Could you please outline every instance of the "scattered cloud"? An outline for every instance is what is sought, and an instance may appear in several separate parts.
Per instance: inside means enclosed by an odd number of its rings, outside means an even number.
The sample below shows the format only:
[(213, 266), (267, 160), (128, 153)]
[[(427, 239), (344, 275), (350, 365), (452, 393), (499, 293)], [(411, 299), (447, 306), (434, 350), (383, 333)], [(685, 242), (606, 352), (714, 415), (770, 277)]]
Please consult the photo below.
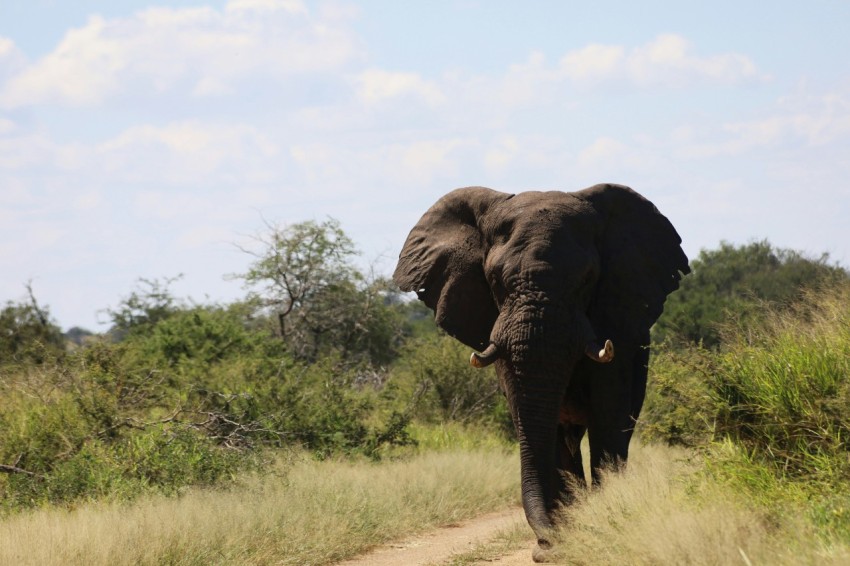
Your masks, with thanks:
[(0, 85), (2, 81), (23, 69), (26, 63), (26, 59), (23, 53), (17, 47), (11, 39), (0, 36)]
[(773, 107), (763, 111), (761, 117), (745, 121), (726, 122), (712, 128), (705, 128), (698, 137), (693, 128), (681, 127), (674, 135), (682, 143), (677, 150), (677, 154), (687, 157), (706, 158), (718, 156), (737, 156), (760, 150), (786, 147), (792, 144), (797, 146), (814, 148), (830, 145), (840, 144), (850, 150), (850, 90), (817, 94), (803, 93), (782, 97)]
[(418, 98), (430, 105), (437, 105), (447, 99), (436, 84), (425, 80), (415, 73), (408, 73), (390, 72), (378, 69), (370, 69), (359, 74), (356, 79), (358, 98), (368, 104), (375, 104), (382, 103), (390, 99), (402, 97), (411, 97)]
[(630, 49), (623, 45), (593, 44), (567, 52), (554, 65), (548, 65), (545, 56), (538, 52), (532, 53), (525, 63), (510, 68), (505, 79), (505, 89), (509, 93), (508, 100), (525, 101), (541, 88), (549, 88), (553, 85), (575, 86), (584, 88), (605, 87), (615, 83), (640, 88), (691, 88), (715, 85), (731, 85), (766, 81), (770, 76), (758, 70), (754, 62), (744, 54), (730, 53), (707, 56), (693, 55), (693, 46), (683, 37), (676, 34), (662, 34), (645, 44)]
[(92, 148), (93, 158), (117, 180), (136, 182), (140, 181), (173, 184), (192, 184), (227, 181), (235, 176), (245, 180), (268, 173), (269, 162), (279, 152), (277, 144), (256, 126), (240, 124), (219, 124), (195, 121), (169, 123), (164, 126), (144, 125), (131, 127), (115, 137)]
[[(251, 77), (280, 81), (294, 74), (337, 70), (358, 56), (360, 48), (352, 31), (335, 20), (325, 21), (312, 17), (301, 2), (286, 0), (231, 0), (222, 11), (207, 7), (174, 9), (157, 7), (140, 11), (129, 17), (109, 19), (92, 15), (84, 26), (69, 30), (53, 51), (11, 76), (0, 94), (0, 107), (13, 108), (42, 104), (57, 104), (71, 106), (94, 106), (119, 96), (159, 97), (169, 94), (190, 97), (220, 96), (234, 92), (243, 80)], [(14, 51), (9, 41), (0, 38), (0, 69), (4, 68), (5, 53)]]
[(741, 54), (731, 53), (702, 57), (692, 54), (692, 45), (684, 38), (675, 34), (663, 34), (647, 44), (633, 49), (623, 58), (623, 65), (626, 75), (636, 84), (642, 86), (659, 86), (677, 88), (707, 84), (716, 84), (727, 85), (768, 80), (768, 75), (759, 72), (751, 59)]

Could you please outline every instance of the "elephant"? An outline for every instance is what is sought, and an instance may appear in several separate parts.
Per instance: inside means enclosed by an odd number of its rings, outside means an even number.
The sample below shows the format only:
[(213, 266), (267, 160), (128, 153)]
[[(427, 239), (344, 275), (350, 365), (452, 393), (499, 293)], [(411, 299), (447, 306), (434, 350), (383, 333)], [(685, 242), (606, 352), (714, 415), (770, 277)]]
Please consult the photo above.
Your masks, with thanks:
[(433, 311), (438, 327), (473, 350), (470, 361), (476, 367), (494, 366), (516, 430), (520, 450), (522, 501), (527, 521), (537, 537), (534, 561), (545, 561), (550, 552), (555, 515), (559, 506), (567, 503), (585, 481), (579, 442), (588, 433), (592, 483), (597, 485), (604, 465), (623, 466), (627, 460), (630, 440), (644, 400), (649, 358), (650, 328), (661, 313), (667, 295), (674, 291), (690, 268), (677, 231), (650, 201), (624, 185), (600, 184), (577, 192), (533, 191), (510, 194), (483, 187), (458, 188), (442, 197), (422, 216), (405, 241), (392, 278), (402, 291), (412, 291)]

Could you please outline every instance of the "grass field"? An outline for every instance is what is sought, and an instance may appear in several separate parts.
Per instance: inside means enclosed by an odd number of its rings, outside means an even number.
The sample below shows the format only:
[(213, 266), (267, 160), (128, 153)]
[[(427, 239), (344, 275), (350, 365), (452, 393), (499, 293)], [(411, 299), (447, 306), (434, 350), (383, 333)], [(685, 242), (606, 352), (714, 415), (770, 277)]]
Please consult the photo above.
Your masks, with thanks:
[(44, 509), (25, 513), (0, 522), (0, 564), (67, 565), (169, 564), (180, 565), (238, 564), (327, 564), (358, 553), (385, 541), (470, 517), (519, 502), (517, 454), (502, 448), (466, 451), (448, 450), (431, 451), (400, 461), (371, 462), (316, 461), (299, 454), (292, 462), (279, 464), (279, 474), (243, 480), (239, 487), (225, 491), (192, 491), (179, 498), (145, 498), (126, 505), (86, 504), (72, 510)]
[[(403, 459), (378, 462), (343, 460), (318, 461), (298, 452), (279, 462), (276, 473), (242, 478), (236, 487), (225, 490), (194, 490), (178, 498), (148, 497), (124, 504), (85, 504), (73, 509), (40, 509), (13, 516), (0, 523), (0, 564), (173, 565), (240, 564), (328, 564), (363, 552), (378, 544), (519, 503), (518, 456), (494, 440), (480, 440), (450, 427), (419, 430), (424, 447)], [(827, 536), (810, 519), (805, 507), (789, 501), (775, 508), (746, 499), (740, 491), (716, 479), (694, 451), (635, 443), (626, 473), (606, 475), (602, 489), (588, 491), (576, 505), (566, 510), (555, 557), (560, 563), (592, 565), (613, 564), (850, 564), (850, 542)], [(516, 538), (457, 557), (456, 564), (469, 564), (517, 548)], [(524, 529), (518, 540), (532, 535)]]
[(706, 565), (744, 564), (799, 565), (850, 564), (850, 541), (827, 536), (815, 526), (805, 506), (789, 502), (773, 508), (757, 504), (711, 475), (695, 452), (658, 445), (635, 444), (626, 473), (605, 475), (602, 489), (586, 492), (578, 504), (565, 511), (556, 555), (560, 563), (586, 566), (615, 564), (646, 565), (671, 564)]

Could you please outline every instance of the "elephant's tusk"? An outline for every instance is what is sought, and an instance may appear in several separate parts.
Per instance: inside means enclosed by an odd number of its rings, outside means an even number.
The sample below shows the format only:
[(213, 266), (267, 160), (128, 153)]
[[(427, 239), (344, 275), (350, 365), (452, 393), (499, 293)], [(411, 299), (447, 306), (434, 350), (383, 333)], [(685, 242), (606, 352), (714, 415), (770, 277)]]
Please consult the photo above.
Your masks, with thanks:
[(498, 357), (498, 349), (496, 345), (491, 343), (482, 353), (472, 352), (470, 359), (470, 363), (472, 366), (480, 369), (491, 365)]
[(599, 363), (607, 363), (613, 360), (614, 356), (614, 347), (611, 340), (606, 340), (604, 345), (601, 349), (596, 342), (591, 342), (587, 345), (585, 353), (590, 358)]

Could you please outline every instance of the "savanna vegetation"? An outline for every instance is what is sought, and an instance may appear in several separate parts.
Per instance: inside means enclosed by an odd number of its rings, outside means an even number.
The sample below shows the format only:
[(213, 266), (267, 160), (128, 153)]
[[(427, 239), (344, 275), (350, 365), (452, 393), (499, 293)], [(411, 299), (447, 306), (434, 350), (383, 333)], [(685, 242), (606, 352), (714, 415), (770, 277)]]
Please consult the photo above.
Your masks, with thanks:
[[(271, 225), (245, 250), (251, 260), (245, 273), (228, 275), (245, 283), (245, 299), (229, 304), (199, 304), (173, 294), (173, 279), (143, 279), (121, 302), (104, 310), (110, 330), (98, 335), (76, 328), (63, 334), (29, 286), (23, 299), (6, 303), (0, 318), (0, 563), (326, 564), (385, 540), (518, 502), (518, 466), (508, 412), (492, 371), (471, 369), (466, 348), (438, 332), (427, 309), (401, 296), (388, 281), (357, 268), (355, 246), (334, 219), (279, 227)], [(839, 562), (850, 554), (850, 279), (843, 267), (758, 242), (701, 252), (654, 329), (649, 391), (639, 432), (643, 444), (629, 470), (570, 509), (565, 541), (562, 557), (570, 563), (728, 563), (726, 559), (757, 563)], [(704, 525), (699, 545), (675, 530), (691, 523)], [(668, 539), (683, 542), (665, 547), (651, 531), (669, 527)]]

